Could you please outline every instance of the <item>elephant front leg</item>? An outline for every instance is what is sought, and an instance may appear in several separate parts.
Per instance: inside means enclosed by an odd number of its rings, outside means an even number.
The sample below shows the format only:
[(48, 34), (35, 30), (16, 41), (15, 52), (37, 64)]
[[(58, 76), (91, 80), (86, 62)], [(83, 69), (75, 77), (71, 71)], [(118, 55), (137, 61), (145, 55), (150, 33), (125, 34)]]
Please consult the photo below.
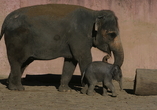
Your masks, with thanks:
[(61, 83), (59, 87), (59, 91), (62, 92), (72, 91), (71, 90), (71, 89), (68, 85), (70, 81), (72, 76), (77, 64), (77, 61), (73, 59), (69, 59), (65, 58), (64, 60), (63, 73), (62, 71)]
[[(87, 55), (88, 56), (85, 56), (79, 59), (79, 65), (81, 73), (82, 76), (83, 74), (85, 71), (85, 70), (87, 67), (92, 61), (91, 53), (89, 52), (83, 55)], [(93, 93), (89, 94), (91, 93), (87, 91), (89, 90), (90, 92), (89, 88), (89, 86), (87, 82), (88, 82), (86, 78), (85, 77), (82, 83), (84, 84), (82, 90), (81, 88), (81, 93), (86, 94), (86, 92), (89, 96), (90, 95)], [(90, 87), (91, 90), (93, 88), (91, 87)], [(90, 55), (88, 55), (88, 54), (89, 54)]]
[(116, 97), (117, 95), (115, 91), (115, 89), (112, 83), (113, 82), (109, 82), (105, 84), (107, 88), (109, 88), (110, 89), (112, 93), (112, 97)]
[(109, 89), (105, 86), (104, 82), (102, 82), (103, 86), (103, 94), (101, 95), (106, 96), (107, 96), (107, 89)]

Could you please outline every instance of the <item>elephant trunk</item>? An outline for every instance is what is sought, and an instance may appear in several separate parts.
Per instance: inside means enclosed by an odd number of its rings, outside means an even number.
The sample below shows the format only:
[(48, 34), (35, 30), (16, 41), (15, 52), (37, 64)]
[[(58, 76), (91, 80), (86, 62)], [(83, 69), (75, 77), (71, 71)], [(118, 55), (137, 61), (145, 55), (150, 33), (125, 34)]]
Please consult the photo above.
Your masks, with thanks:
[(114, 40), (113, 44), (112, 42), (110, 46), (111, 48), (112, 53), (113, 51), (114, 59), (114, 64), (120, 66), (121, 67), (123, 63), (124, 59), (124, 54), (123, 49), (119, 36), (117, 36)]
[(114, 64), (120, 66), (121, 67), (123, 63), (124, 59), (124, 55), (123, 50), (114, 51), (116, 50), (113, 51), (114, 59)]

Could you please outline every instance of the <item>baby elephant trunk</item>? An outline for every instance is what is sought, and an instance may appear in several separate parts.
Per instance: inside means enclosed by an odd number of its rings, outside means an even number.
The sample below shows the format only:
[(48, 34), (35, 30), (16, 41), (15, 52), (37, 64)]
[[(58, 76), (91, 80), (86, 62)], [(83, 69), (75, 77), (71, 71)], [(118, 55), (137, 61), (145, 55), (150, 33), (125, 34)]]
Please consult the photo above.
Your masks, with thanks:
[(122, 78), (118, 81), (120, 88), (121, 92), (123, 90), (122, 83)]

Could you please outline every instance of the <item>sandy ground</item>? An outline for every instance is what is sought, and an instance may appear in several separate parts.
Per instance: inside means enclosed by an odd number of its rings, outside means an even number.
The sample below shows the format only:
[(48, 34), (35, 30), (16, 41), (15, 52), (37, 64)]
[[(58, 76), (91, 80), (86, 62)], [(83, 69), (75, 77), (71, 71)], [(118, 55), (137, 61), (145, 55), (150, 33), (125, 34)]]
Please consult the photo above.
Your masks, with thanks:
[(49, 75), (27, 75), (23, 80), (23, 84), (26, 90), (24, 91), (11, 91), (6, 88), (6, 76), (0, 76), (0, 110), (104, 110), (156, 110), (157, 108), (157, 96), (140, 96), (134, 95), (133, 87), (134, 83), (134, 82), (130, 80), (125, 78), (123, 82), (124, 91), (119, 91), (119, 87), (117, 82), (113, 81), (114, 84), (118, 95), (117, 97), (111, 97), (111, 93), (109, 92), (108, 91), (108, 96), (105, 97), (101, 95), (102, 93), (102, 89), (101, 85), (97, 86), (96, 89), (96, 93), (94, 96), (90, 96), (82, 94), (80, 94), (81, 85), (80, 84), (80, 77), (78, 76), (74, 76), (71, 81), (70, 85), (72, 89), (72, 92), (59, 92), (58, 89), (60, 77), (59, 75), (53, 75), (47, 74)]

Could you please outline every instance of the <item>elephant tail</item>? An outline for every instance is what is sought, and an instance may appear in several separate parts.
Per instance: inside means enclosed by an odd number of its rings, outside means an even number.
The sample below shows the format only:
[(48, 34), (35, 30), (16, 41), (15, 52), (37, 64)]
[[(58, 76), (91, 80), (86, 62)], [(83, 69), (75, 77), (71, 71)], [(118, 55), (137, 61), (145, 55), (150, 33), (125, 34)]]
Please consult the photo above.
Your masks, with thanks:
[(1, 30), (0, 39), (1, 40), (3, 36), (4, 32), (4, 30)]
[(1, 40), (5, 32), (5, 23), (3, 23), (1, 30), (0, 36), (0, 40)]

